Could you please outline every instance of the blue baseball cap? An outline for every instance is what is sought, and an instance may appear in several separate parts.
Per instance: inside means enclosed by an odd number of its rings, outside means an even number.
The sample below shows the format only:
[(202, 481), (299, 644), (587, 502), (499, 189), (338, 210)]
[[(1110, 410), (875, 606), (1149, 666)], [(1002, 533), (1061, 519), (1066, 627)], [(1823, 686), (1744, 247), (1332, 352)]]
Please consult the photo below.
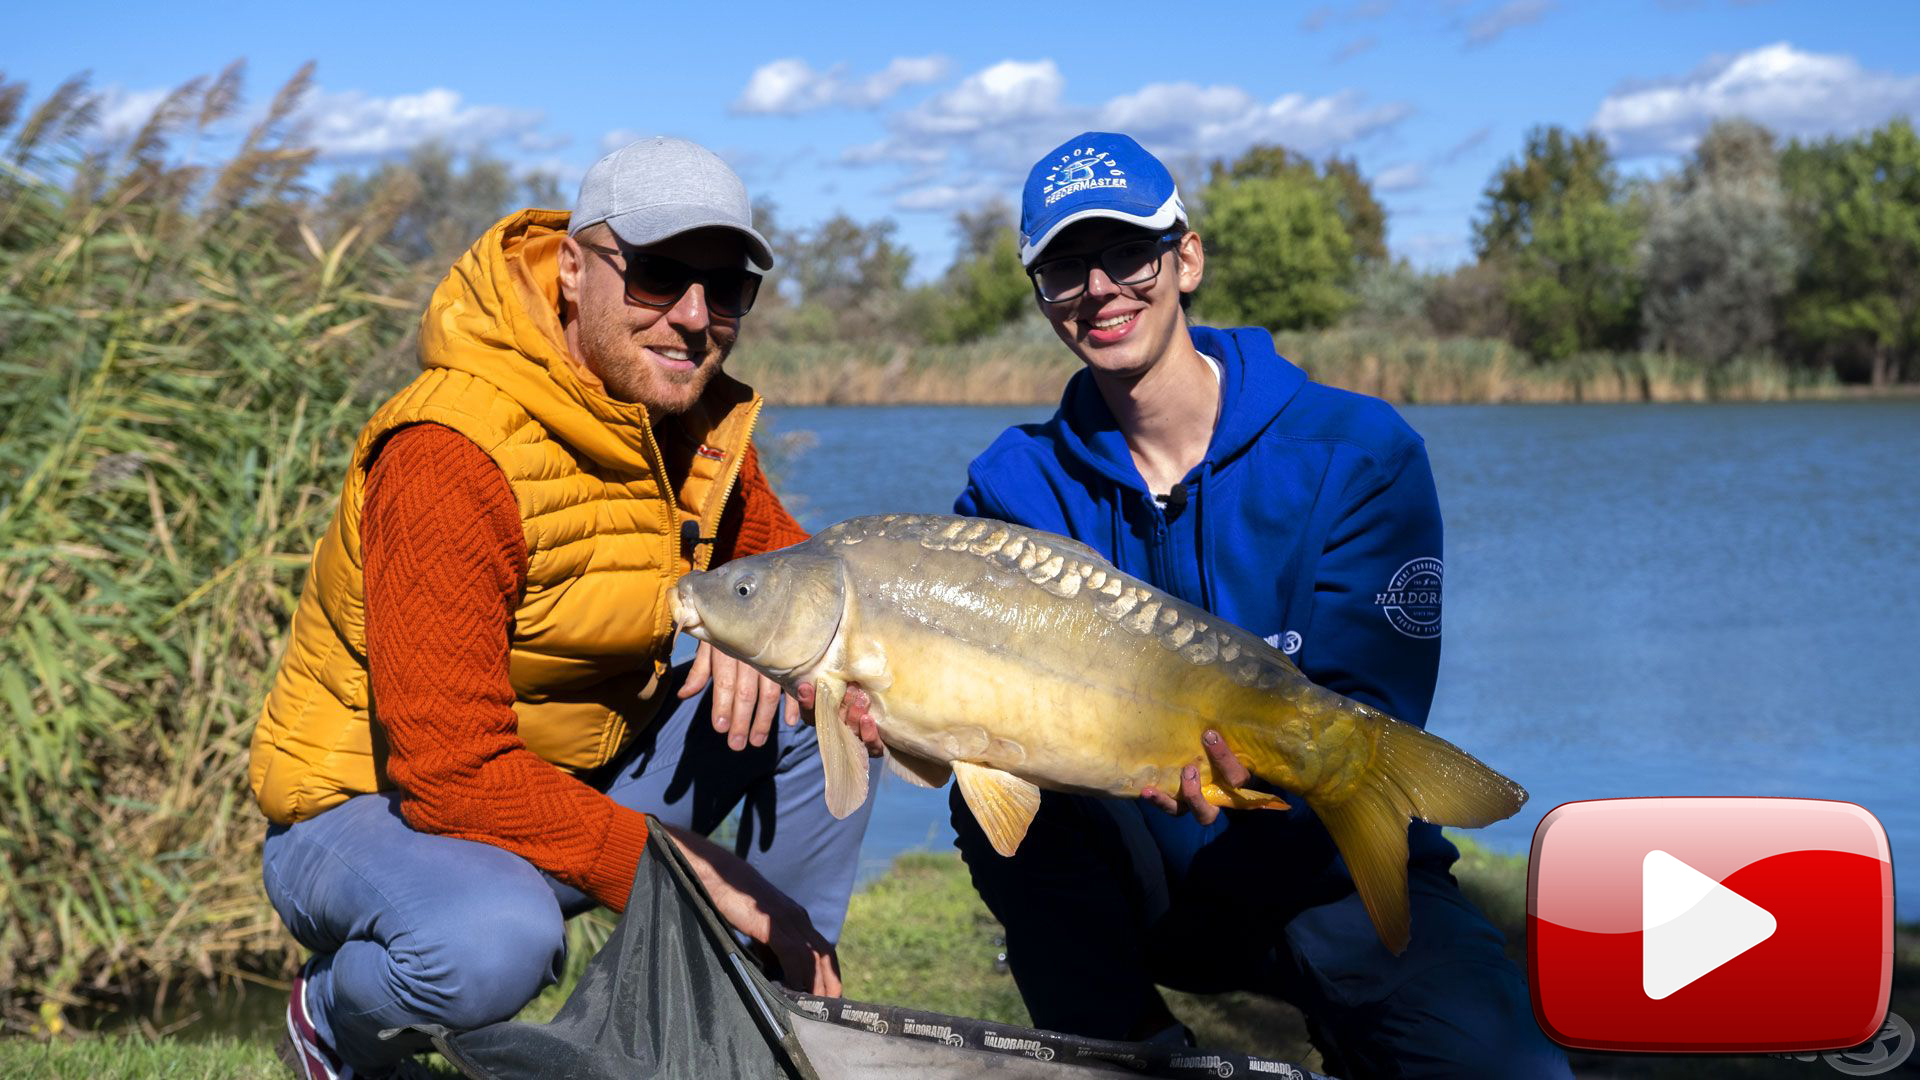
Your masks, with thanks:
[(1087, 131), (1074, 137), (1041, 159), (1031, 170), (1024, 188), (1020, 229), (1022, 266), (1032, 266), (1048, 243), (1063, 230), (1077, 221), (1095, 218), (1115, 219), (1158, 231), (1188, 218), (1173, 178), (1163, 164), (1128, 135)]

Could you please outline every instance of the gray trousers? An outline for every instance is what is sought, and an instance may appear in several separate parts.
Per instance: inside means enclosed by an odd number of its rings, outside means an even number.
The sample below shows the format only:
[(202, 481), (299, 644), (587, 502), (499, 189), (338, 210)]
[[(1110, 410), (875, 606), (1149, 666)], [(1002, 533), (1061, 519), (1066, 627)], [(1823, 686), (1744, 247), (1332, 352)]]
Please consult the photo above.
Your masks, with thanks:
[[(543, 873), (523, 858), (492, 845), (413, 831), (400, 816), (396, 794), (361, 795), (303, 822), (268, 829), (263, 850), (263, 874), (269, 898), (296, 938), (316, 954), (308, 969), (307, 1002), (320, 1035), (355, 1069), (376, 1074), (427, 1045), (422, 1037), (380, 1039), (379, 1031), (425, 1023), (463, 1031), (510, 1017), (545, 987), (558, 982), (565, 959), (565, 920), (594, 906), (589, 897)], [(777, 721), (767, 745), (732, 751), (712, 728), (707, 693), (670, 708), (619, 760), (587, 778), (617, 802), (703, 834), (716, 828), (737, 805), (743, 810), (734, 849), (769, 881), (807, 909), (817, 930), (837, 942), (857, 867), (859, 850), (873, 799), (844, 821), (828, 815), (814, 730)], [(674, 668), (661, 692), (671, 695), (684, 681), (687, 665)]]

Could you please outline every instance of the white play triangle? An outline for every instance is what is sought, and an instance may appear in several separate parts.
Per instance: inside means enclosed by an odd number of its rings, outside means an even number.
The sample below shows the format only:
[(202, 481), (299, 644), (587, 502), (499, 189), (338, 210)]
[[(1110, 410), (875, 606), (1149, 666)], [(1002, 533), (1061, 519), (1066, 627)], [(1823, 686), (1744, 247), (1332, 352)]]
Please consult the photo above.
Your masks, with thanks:
[(1665, 998), (1771, 937), (1777, 928), (1777, 919), (1769, 912), (1663, 850), (1651, 850), (1643, 858), (1643, 991), (1653, 1001)]

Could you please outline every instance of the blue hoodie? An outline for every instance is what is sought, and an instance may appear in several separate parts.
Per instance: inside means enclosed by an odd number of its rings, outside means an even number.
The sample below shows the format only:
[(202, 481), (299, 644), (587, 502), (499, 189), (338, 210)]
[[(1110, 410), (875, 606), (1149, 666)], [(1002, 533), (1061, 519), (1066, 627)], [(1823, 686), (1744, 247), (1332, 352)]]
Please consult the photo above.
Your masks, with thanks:
[[(1379, 400), (1318, 384), (1278, 354), (1265, 330), (1193, 328), (1193, 345), (1221, 364), (1221, 409), (1205, 458), (1185, 477), (1186, 503), (1163, 508), (1150, 494), (1132, 459), (1124, 437), (1086, 370), (1071, 377), (1056, 415), (1044, 423), (1011, 427), (973, 462), (955, 512), (1019, 523), (1079, 539), (1111, 558), (1117, 567), (1278, 644), (1313, 681), (1418, 726), (1426, 722), (1438, 670), (1442, 522), (1424, 443), (1391, 406)], [(1332, 865), (1334, 851), (1323, 827), (1294, 799), (1294, 811), (1221, 815), (1211, 828), (1156, 812), (1143, 814), (1176, 880), (1186, 879), (1201, 851), (1242, 823), (1234, 848), (1284, 878)], [(1454, 853), (1435, 827), (1415, 823), (1412, 856), (1452, 861)], [(1244, 835), (1250, 823), (1262, 838)]]

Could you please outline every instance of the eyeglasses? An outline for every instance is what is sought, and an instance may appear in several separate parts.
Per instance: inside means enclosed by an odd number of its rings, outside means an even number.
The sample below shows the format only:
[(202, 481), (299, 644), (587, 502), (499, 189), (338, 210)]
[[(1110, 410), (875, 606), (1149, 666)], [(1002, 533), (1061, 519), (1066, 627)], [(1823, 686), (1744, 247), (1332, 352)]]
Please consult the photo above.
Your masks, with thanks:
[(582, 247), (600, 254), (619, 269), (612, 256), (624, 256), (623, 272), (626, 296), (634, 302), (651, 308), (664, 309), (672, 307), (693, 283), (699, 281), (705, 288), (706, 300), (712, 312), (722, 317), (735, 318), (745, 315), (754, 304), (762, 278), (760, 274), (740, 268), (699, 269), (669, 257), (621, 248), (608, 248), (581, 242)]
[[(1127, 240), (1104, 249), (1092, 256), (1114, 285), (1141, 285), (1153, 281), (1158, 273), (1161, 255), (1173, 246), (1180, 234), (1169, 232), (1149, 237)], [(1085, 291), (1090, 273), (1089, 255), (1076, 255), (1045, 261), (1031, 268), (1029, 274), (1041, 299), (1049, 303), (1059, 303), (1079, 298)]]

